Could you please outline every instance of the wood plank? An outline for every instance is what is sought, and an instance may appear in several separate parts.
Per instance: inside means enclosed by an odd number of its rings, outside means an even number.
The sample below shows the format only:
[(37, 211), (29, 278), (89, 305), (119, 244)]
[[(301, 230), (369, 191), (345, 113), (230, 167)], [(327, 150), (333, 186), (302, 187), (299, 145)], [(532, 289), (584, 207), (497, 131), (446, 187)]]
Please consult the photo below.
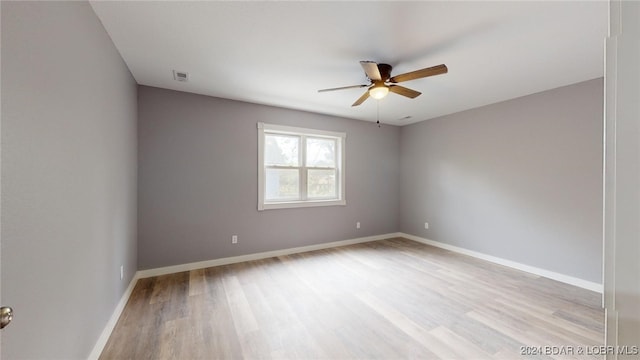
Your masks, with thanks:
[(201, 295), (207, 292), (206, 288), (205, 269), (197, 269), (189, 272), (189, 279), (188, 292), (189, 296)]
[[(520, 358), (520, 346), (590, 346), (603, 344), (604, 318), (598, 294), (537, 276), (401, 238), (373, 242), (202, 269), (139, 280), (102, 354), (100, 359), (125, 359), (336, 358), (414, 358), (437, 359), (462, 358)], [(570, 354), (530, 357), (544, 359), (570, 359), (576, 357)]]

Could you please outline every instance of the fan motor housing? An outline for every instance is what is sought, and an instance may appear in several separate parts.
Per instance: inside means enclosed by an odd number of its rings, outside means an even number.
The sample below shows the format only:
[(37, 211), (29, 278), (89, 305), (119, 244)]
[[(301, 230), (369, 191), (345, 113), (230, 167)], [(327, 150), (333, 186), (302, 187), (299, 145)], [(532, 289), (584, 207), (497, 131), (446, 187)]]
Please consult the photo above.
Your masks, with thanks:
[(379, 64), (378, 65), (378, 69), (380, 73), (381, 77), (381, 80), (384, 82), (388, 81), (391, 76), (392, 66), (388, 64), (381, 63)]

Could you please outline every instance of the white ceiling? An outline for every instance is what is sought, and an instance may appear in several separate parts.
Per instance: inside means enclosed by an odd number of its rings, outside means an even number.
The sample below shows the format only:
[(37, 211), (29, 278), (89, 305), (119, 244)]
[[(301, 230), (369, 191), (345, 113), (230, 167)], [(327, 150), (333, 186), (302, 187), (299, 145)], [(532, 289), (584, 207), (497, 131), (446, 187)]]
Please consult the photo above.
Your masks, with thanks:
[[(378, 104), (380, 121), (389, 124), (403, 125), (598, 77), (603, 76), (604, 40), (607, 33), (608, 5), (606, 1), (519, 1), (497, 2), (475, 1), (381, 2), (260, 2), (167, 1), (91, 1), (92, 6), (139, 84), (376, 122)], [(370, 98), (362, 106), (350, 107), (365, 89), (354, 89), (318, 94), (318, 89), (368, 83), (359, 63), (360, 59), (392, 64), (394, 75), (443, 63), (450, 69), (448, 74), (406, 82), (402, 85), (424, 93), (414, 100), (391, 94), (379, 102)], [(186, 83), (173, 80), (173, 69), (188, 72), (191, 80)]]

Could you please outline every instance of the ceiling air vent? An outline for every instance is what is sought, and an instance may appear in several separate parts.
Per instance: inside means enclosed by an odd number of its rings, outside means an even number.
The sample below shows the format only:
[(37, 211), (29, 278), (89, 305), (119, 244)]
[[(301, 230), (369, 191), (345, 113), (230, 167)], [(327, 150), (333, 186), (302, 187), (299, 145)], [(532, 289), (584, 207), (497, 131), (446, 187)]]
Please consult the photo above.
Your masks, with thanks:
[(174, 80), (182, 82), (187, 82), (189, 77), (189, 74), (186, 72), (181, 71), (173, 70)]

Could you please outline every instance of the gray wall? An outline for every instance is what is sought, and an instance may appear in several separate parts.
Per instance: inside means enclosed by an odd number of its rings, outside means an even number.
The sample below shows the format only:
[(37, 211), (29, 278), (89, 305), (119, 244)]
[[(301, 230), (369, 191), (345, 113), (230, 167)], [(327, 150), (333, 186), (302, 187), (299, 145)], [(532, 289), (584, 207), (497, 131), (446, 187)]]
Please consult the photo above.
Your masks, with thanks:
[[(2, 332), (2, 359), (79, 359), (87, 357), (125, 290), (136, 268), (136, 84), (95, 14), (87, 2), (2, 2), (2, 260), (2, 304), (13, 306), (16, 313), (13, 323)], [(119, 268), (122, 263), (125, 267), (125, 279), (120, 281)]]
[[(603, 79), (597, 79), (572, 85), (426, 121), (401, 128), (401, 196), (400, 231), (410, 234), (598, 283), (602, 281), (602, 152)], [(424, 229), (424, 222), (429, 222), (429, 230)]]
[[(139, 204), (138, 261), (140, 269), (144, 269), (369, 236), (397, 231), (399, 206), (399, 128), (392, 126), (377, 127), (374, 123), (350, 120), (229, 100), (140, 86), (138, 90), (139, 108)], [(261, 122), (346, 132), (346, 206), (341, 206), (257, 211), (257, 122)], [(238, 234), (239, 244), (231, 245), (232, 234)], [(360, 221), (363, 227), (356, 231), (355, 222)]]

